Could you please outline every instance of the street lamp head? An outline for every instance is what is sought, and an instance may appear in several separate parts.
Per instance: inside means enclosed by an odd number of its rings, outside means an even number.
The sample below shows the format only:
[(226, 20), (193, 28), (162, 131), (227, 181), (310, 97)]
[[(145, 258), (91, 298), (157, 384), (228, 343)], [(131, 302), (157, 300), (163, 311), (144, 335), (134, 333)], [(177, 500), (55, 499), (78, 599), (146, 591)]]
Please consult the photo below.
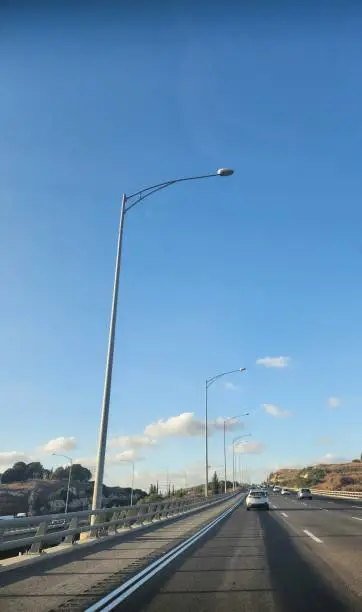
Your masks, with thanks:
[(234, 172), (234, 170), (229, 168), (219, 168), (221, 169), (217, 169), (216, 174), (219, 176), (231, 176)]
[(239, 371), (242, 372), (246, 371), (246, 370), (245, 366), (244, 368), (239, 368)]

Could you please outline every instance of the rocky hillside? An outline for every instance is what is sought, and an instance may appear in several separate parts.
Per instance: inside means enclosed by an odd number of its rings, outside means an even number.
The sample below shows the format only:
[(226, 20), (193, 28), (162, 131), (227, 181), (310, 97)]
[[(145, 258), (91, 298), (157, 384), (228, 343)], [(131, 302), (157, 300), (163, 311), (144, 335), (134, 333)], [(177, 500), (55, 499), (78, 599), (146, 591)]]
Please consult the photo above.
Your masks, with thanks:
[(270, 474), (269, 481), (282, 486), (296, 487), (306, 486), (318, 489), (341, 491), (362, 491), (362, 461), (355, 461), (355, 462), (339, 464), (322, 464), (311, 466), (301, 469), (282, 469)]
[(7, 484), (0, 484), (0, 516), (9, 515), (21, 512), (28, 512), (29, 507), (28, 502), (29, 496), (32, 490), (36, 487), (37, 491), (39, 492), (40, 502), (45, 504), (48, 498), (48, 496), (63, 487), (67, 488), (67, 481), (53, 480), (31, 480), (31, 481)]

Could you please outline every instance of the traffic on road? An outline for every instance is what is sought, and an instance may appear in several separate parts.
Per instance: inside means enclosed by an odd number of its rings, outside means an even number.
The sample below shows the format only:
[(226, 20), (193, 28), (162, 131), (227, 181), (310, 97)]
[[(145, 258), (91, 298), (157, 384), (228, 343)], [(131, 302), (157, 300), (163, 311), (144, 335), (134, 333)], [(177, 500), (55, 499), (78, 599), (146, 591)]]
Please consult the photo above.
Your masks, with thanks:
[[(44, 560), (43, 570), (35, 572), (33, 568), (20, 568), (7, 576), (0, 573), (0, 609), (4, 611), (33, 610), (37, 612), (48, 612), (68, 609), (91, 612), (110, 610), (149, 612), (183, 611), (198, 612), (270, 611), (274, 612), (305, 611), (362, 611), (362, 502), (323, 498), (301, 499), (294, 490), (288, 496), (259, 486), (237, 495), (218, 510), (209, 510), (207, 515), (186, 519), (117, 544), (109, 544), (88, 556), (76, 552), (68, 559), (64, 558), (55, 565)], [(40, 596), (40, 585), (45, 593)]]

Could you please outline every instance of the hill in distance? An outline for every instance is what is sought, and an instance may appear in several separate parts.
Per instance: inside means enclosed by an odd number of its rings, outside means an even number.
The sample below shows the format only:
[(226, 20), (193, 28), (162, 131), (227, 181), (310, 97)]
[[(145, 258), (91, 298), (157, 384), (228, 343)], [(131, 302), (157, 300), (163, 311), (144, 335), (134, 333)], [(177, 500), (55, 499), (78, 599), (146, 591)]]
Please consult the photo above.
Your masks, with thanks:
[(324, 490), (333, 491), (362, 491), (362, 461), (354, 460), (353, 462), (340, 464), (320, 464), (306, 467), (302, 469), (281, 469), (269, 475), (269, 482), (290, 488), (307, 487)]

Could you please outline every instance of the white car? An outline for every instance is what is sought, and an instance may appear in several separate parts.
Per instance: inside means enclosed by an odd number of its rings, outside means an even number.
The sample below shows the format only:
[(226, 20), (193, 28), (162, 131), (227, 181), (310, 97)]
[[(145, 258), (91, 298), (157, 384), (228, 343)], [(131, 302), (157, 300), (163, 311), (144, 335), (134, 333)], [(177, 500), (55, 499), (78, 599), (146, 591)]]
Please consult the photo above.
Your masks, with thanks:
[(279, 486), (274, 486), (273, 488), (273, 492), (275, 493), (279, 493), (281, 489)]
[(298, 490), (297, 497), (299, 499), (307, 499), (312, 500), (312, 494), (310, 489), (308, 488), (302, 488)]
[(248, 511), (253, 508), (269, 510), (269, 500), (267, 495), (265, 492), (258, 490), (250, 490), (250, 491), (246, 499), (246, 508)]
[(290, 495), (291, 493), (288, 489), (284, 488), (281, 491), (281, 495)]

